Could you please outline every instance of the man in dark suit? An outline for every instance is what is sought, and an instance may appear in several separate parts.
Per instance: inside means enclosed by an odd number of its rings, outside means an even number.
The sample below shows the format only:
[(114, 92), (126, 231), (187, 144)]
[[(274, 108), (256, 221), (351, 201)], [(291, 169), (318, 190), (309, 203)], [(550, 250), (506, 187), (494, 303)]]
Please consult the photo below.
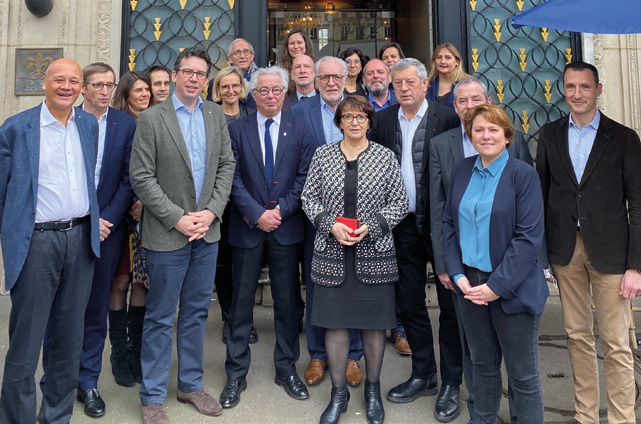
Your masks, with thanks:
[[(431, 327), (425, 300), (425, 288), (427, 281), (427, 262), (432, 259), (429, 213), (429, 183), (428, 152), (430, 140), (435, 136), (453, 128), (460, 128), (459, 119), (451, 109), (425, 99), (428, 82), (426, 69), (417, 59), (407, 58), (396, 63), (392, 69), (392, 81), (398, 103), (377, 113), (378, 122), (371, 135), (371, 139), (393, 150), (401, 165), (401, 170), (410, 202), (410, 213), (394, 230), (399, 272), (396, 294), (401, 310), (401, 318), (412, 353), (412, 372), (410, 378), (389, 391), (387, 397), (389, 401), (397, 403), (411, 402), (420, 396), (436, 395), (438, 390), (436, 364)], [(461, 371), (454, 358), (461, 358), (461, 347), (458, 335), (458, 329), (451, 295), (443, 286), (436, 284), (440, 309), (439, 344), (440, 349), (442, 389), (439, 398), (454, 398)], [(437, 406), (442, 403), (437, 398)]]
[(131, 155), (130, 176), (135, 191), (144, 206), (142, 220), (142, 246), (148, 250), (146, 260), (151, 286), (147, 295), (141, 354), (142, 382), (140, 390), (143, 424), (169, 422), (163, 408), (171, 366), (172, 336), (177, 305), (180, 301), (176, 332), (178, 355), (178, 383), (177, 400), (182, 403), (191, 403), (202, 415), (215, 416), (223, 412), (218, 402), (204, 390), (204, 341), (208, 312), (213, 292), (220, 231), (220, 222), (231, 188), (234, 163), (225, 117), (221, 107), (213, 102), (202, 102), (201, 94), (212, 65), (208, 53), (198, 46), (183, 49), (175, 61), (172, 79), (177, 88), (170, 99), (140, 113)]
[(84, 316), (90, 291), (95, 259), (100, 253), (100, 241), (109, 235), (110, 229), (104, 222), (100, 222), (94, 177), (98, 139), (98, 126), (95, 117), (74, 106), (82, 87), (82, 72), (80, 66), (70, 59), (60, 59), (51, 63), (43, 79), (44, 103), (10, 118), (0, 128), (0, 232), (4, 261), (6, 289), (11, 290), (12, 304), (9, 323), (9, 346), (5, 359), (0, 404), (0, 423), (32, 423), (36, 421), (36, 390), (34, 377), (47, 325), (51, 338), (48, 368), (49, 376), (42, 388), (41, 422), (70, 422), (73, 406), (73, 397), (77, 388), (79, 357), (82, 349)]
[[(434, 271), (440, 283), (449, 290), (453, 290), (453, 286), (446, 271), (442, 227), (442, 220), (452, 171), (456, 163), (465, 157), (473, 156), (478, 154), (465, 133), (462, 121), (466, 112), (481, 104), (491, 104), (492, 100), (484, 83), (474, 77), (468, 77), (459, 82), (454, 89), (454, 108), (461, 121), (461, 125), (437, 136), (432, 139), (429, 146), (429, 185), (431, 232), (434, 257)], [(472, 365), (469, 351), (461, 322), (457, 319), (463, 354), (462, 369), (469, 395), (467, 404), (470, 417), (474, 416), (473, 409)], [(532, 165), (532, 158), (522, 132), (515, 130), (514, 139), (508, 148), (509, 154), (522, 160)], [(436, 417), (440, 422), (452, 421), (458, 413), (458, 396), (440, 399), (447, 404), (438, 409), (444, 414)], [(458, 296), (452, 291), (454, 307), (458, 318)], [(459, 373), (458, 381), (460, 385), (461, 378)], [(458, 363), (457, 357), (452, 360)]]
[(290, 73), (290, 77), (295, 84), (295, 91), (285, 97), (282, 110), (287, 112), (290, 111), (291, 107), (303, 99), (310, 97), (315, 96), (316, 92), (314, 83), (315, 79), (314, 66), (313, 60), (308, 55), (299, 55), (292, 61), (292, 69)]
[(236, 164), (231, 195), (232, 207), (229, 242), (233, 247), (234, 288), (227, 335), (226, 385), (220, 396), (222, 407), (230, 408), (238, 404), (241, 392), (247, 388), (246, 376), (251, 362), (249, 338), (253, 317), (253, 307), (258, 278), (266, 254), (274, 302), (274, 322), (276, 337), (274, 360), (276, 372), (275, 383), (283, 387), (289, 396), (300, 401), (309, 398), (307, 388), (296, 373), (296, 363), (299, 357), (299, 349), (295, 291), (298, 286), (298, 266), (296, 244), (303, 240), (303, 216), (300, 197), (311, 159), (309, 131), (303, 120), (294, 118), (293, 114), (281, 111), (288, 82), (288, 74), (282, 67), (260, 68), (253, 74), (249, 86), (256, 100), (258, 112), (239, 119), (230, 125), (230, 133)]
[[(310, 132), (312, 143), (312, 154), (319, 146), (339, 141), (343, 138), (343, 134), (334, 123), (335, 108), (342, 99), (347, 75), (347, 65), (340, 58), (325, 56), (317, 61), (314, 68), (319, 95), (299, 103), (292, 108), (292, 112), (305, 121)], [(310, 360), (304, 376), (308, 385), (314, 385), (323, 381), (327, 362), (327, 355), (325, 347), (325, 329), (311, 324), (311, 318), (313, 305), (314, 285), (311, 276), (311, 268), (316, 230), (308, 218), (304, 217), (305, 236), (304, 245), (304, 269), (307, 283), (306, 290), (306, 327), (307, 348), (310, 356)], [(346, 378), (349, 385), (357, 386), (362, 382), (363, 372), (359, 362), (363, 355), (363, 350), (359, 330), (350, 330), (350, 348)]]
[[(104, 402), (97, 389), (97, 385), (102, 366), (102, 357), (107, 331), (107, 317), (111, 287), (122, 253), (122, 246), (126, 233), (125, 217), (132, 202), (133, 192), (129, 179), (129, 162), (133, 138), (136, 126), (134, 118), (130, 115), (110, 107), (109, 103), (115, 86), (115, 73), (109, 64), (98, 62), (86, 66), (83, 70), (83, 85), (81, 90), (84, 100), (81, 106), (84, 111), (93, 114), (98, 121), (99, 137), (95, 178), (100, 215), (100, 223), (111, 230), (109, 234), (100, 244), (100, 258), (96, 262), (91, 292), (84, 319), (84, 335), (79, 374), (77, 399), (84, 404), (84, 414), (93, 417), (102, 417), (106, 411)], [(44, 343), (43, 362), (44, 374), (40, 383), (42, 387), (48, 376), (48, 366), (50, 338), (48, 332)]]
[(605, 116), (597, 109), (597, 99), (602, 90), (596, 67), (583, 61), (566, 64), (563, 76), (563, 87), (570, 114), (541, 128), (537, 152), (536, 166), (540, 176), (546, 212), (546, 231), (548, 258), (551, 270), (558, 280), (575, 388), (575, 420), (584, 423), (599, 422), (599, 391), (597, 357), (593, 328), (592, 299), (595, 305), (599, 328), (599, 336), (604, 348), (604, 363), (608, 401), (608, 422), (635, 423), (635, 383), (633, 359), (629, 343), (630, 303), (641, 291), (641, 153), (639, 138), (635, 132)]

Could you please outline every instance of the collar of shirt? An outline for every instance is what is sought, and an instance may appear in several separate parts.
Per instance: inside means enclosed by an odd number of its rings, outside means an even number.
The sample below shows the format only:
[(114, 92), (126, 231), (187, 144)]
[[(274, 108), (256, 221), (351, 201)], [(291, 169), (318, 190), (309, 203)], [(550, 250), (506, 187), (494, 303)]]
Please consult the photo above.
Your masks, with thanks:
[[(268, 118), (264, 116), (259, 112), (257, 112), (257, 120), (259, 127), (263, 128), (263, 131), (265, 127), (265, 123)], [(279, 112), (277, 115), (270, 119), (273, 119), (275, 124), (279, 126), (280, 126), (280, 124), (281, 116), (282, 112)]]
[[(58, 123), (62, 125), (62, 123), (55, 118), (51, 113), (46, 105), (46, 102), (43, 101), (42, 104), (40, 116), (40, 126), (45, 126), (50, 125), (54, 123)], [(71, 114), (69, 120), (73, 120), (75, 123), (75, 107), (72, 107)]]
[[(172, 95), (172, 98), (175, 110), (177, 113), (179, 110), (183, 110), (190, 114), (194, 112), (190, 112), (188, 107), (176, 96), (175, 91)], [(202, 109), (203, 105), (203, 101), (201, 97), (199, 96), (197, 100), (197, 103), (195, 109), (194, 107), (194, 111), (197, 109)]]
[(509, 158), (509, 154), (506, 148), (500, 156), (489, 165), (485, 168), (483, 168), (482, 163), (482, 159), (480, 155), (476, 159), (474, 167), (474, 171), (477, 171), (483, 173), (488, 172), (491, 176), (495, 176), (503, 169), (507, 162)]
[[(102, 114), (98, 120), (99, 124), (102, 121), (107, 119), (108, 111), (108, 107), (105, 112)], [(82, 110), (85, 111), (86, 111), (85, 107), (85, 103), (83, 102), (82, 106)]]
[[(598, 129), (600, 122), (600, 112), (597, 108), (595, 115), (593, 119), (589, 124), (584, 127), (584, 130), (586, 127), (590, 127), (594, 130), (598, 130)], [(569, 126), (581, 130), (578, 125), (574, 122), (572, 118), (572, 114), (570, 112), (569, 117)]]
[[(320, 96), (320, 100), (321, 108), (330, 113), (335, 114), (335, 111), (326, 103), (322, 97), (323, 96)], [(341, 100), (345, 97), (343, 96), (342, 95)]]
[[(428, 109), (428, 103), (426, 99), (425, 98), (419, 109), (417, 113), (411, 120), (413, 120), (417, 119), (417, 116), (419, 121), (422, 120), (424, 116)], [(399, 106), (398, 117), (399, 120), (403, 119), (409, 122), (410, 120), (408, 119), (407, 118), (403, 112), (403, 108)]]
[(462, 137), (463, 147), (464, 157), (468, 157), (473, 156), (478, 154), (478, 153), (471, 142), (465, 131), (465, 128), (463, 124), (461, 124)]
[(303, 96), (310, 97), (312, 97), (316, 95), (316, 91), (314, 90), (312, 90), (312, 92), (306, 95), (301, 93), (297, 91), (296, 90), (297, 99), (300, 101)]

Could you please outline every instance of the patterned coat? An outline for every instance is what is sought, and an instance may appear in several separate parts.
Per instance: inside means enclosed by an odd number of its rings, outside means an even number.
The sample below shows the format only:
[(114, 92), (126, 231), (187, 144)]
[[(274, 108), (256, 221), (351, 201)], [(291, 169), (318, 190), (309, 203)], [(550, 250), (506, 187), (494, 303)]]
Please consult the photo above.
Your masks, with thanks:
[[(402, 179), (398, 162), (392, 151), (376, 143), (370, 143), (369, 147), (360, 154), (358, 161), (357, 218), (368, 226), (369, 234), (360, 242), (356, 244), (356, 275), (359, 281), (366, 284), (381, 284), (392, 283), (398, 280), (398, 274), (392, 230), (408, 213), (409, 202)], [(345, 247), (340, 244), (330, 231), (338, 216), (343, 216), (344, 210), (345, 177), (346, 159), (340, 149), (340, 143), (333, 143), (317, 149), (311, 163), (306, 183), (301, 197), (304, 211), (317, 229), (312, 262), (312, 279), (316, 284), (324, 286), (337, 286), (343, 283), (345, 276)]]

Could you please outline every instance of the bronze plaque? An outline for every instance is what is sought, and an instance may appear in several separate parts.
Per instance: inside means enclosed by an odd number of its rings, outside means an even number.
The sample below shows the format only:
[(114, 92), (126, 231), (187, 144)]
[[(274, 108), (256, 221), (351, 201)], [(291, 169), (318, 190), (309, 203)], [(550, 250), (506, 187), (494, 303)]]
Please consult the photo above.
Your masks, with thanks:
[(30, 95), (32, 96), (45, 94), (42, 88), (42, 78), (45, 74), (50, 63), (63, 57), (63, 48), (58, 48), (42, 49), (16, 48), (16, 74), (15, 95)]

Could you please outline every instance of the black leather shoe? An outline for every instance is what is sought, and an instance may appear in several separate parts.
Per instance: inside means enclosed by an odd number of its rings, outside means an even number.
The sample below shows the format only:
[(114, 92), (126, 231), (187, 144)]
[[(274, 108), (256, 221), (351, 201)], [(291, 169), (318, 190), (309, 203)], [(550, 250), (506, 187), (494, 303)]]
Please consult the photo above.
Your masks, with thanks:
[(309, 397), (309, 393), (306, 386), (295, 373), (291, 375), (282, 377), (277, 375), (275, 378), (275, 383), (280, 386), (282, 386), (290, 397), (297, 400), (304, 400)]
[(256, 330), (254, 326), (252, 326), (250, 333), (249, 340), (249, 344), (254, 344), (258, 342), (259, 338), (259, 337)]
[(247, 383), (245, 379), (241, 380), (228, 380), (220, 396), (220, 403), (223, 408), (231, 408), (235, 406), (239, 403), (240, 399), (240, 393), (247, 389)]
[(366, 380), (364, 388), (364, 394), (366, 409), (366, 416), (369, 424), (383, 424), (384, 421), (385, 413), (381, 396), (380, 385), (380, 381), (372, 383)]
[(443, 384), (440, 389), (436, 402), (434, 412), (434, 416), (437, 421), (444, 423), (450, 422), (457, 418), (460, 412), (459, 401), (459, 386), (452, 386)]
[(346, 411), (350, 397), (349, 391), (346, 385), (340, 388), (332, 387), (330, 402), (320, 417), (320, 424), (335, 424), (339, 422), (340, 415)]
[(95, 418), (101, 417), (105, 415), (106, 410), (106, 406), (97, 389), (95, 388), (88, 390), (84, 391), (80, 390), (77, 391), (77, 400), (82, 403), (84, 403), (84, 412), (87, 416)]
[(407, 381), (396, 386), (389, 391), (386, 398), (391, 402), (396, 403), (409, 403), (421, 396), (432, 396), (438, 394), (437, 374), (427, 379), (423, 379), (410, 377)]

